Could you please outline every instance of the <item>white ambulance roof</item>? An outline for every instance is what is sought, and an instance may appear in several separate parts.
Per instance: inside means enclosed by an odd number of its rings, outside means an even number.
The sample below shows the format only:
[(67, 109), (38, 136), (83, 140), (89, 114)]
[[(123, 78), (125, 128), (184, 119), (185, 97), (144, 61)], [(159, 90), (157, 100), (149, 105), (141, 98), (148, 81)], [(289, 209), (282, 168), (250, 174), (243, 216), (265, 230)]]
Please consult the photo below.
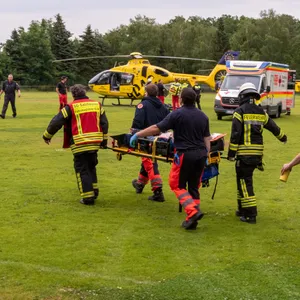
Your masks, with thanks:
[(226, 61), (226, 67), (233, 70), (238, 69), (247, 69), (252, 70), (254, 69), (259, 70), (264, 69), (268, 67), (278, 68), (285, 69), (289, 69), (289, 65), (285, 64), (276, 63), (272, 62), (260, 61), (244, 61), (233, 60), (229, 61)]

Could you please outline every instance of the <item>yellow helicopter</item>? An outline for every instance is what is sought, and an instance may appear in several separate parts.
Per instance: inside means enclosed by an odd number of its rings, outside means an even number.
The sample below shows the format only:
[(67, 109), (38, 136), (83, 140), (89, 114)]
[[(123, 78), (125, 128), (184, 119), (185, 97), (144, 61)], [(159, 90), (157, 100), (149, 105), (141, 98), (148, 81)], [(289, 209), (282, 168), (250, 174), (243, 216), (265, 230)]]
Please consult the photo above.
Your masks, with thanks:
[(114, 68), (102, 72), (93, 77), (89, 82), (89, 87), (95, 92), (101, 95), (103, 105), (106, 98), (113, 98), (118, 100), (118, 105), (120, 105), (120, 99), (131, 99), (130, 107), (134, 100), (141, 99), (145, 96), (145, 86), (147, 82), (157, 83), (160, 79), (163, 84), (169, 84), (176, 81), (189, 83), (192, 87), (195, 83), (206, 84), (214, 90), (216, 82), (217, 81), (226, 74), (226, 61), (237, 59), (239, 55), (240, 51), (234, 51), (228, 50), (222, 57), (208, 76), (202, 75), (184, 74), (171, 72), (163, 68), (157, 66), (151, 65), (147, 58), (152, 58), (175, 59), (211, 62), (217, 63), (215, 60), (202, 59), (197, 58), (162, 56), (144, 55), (138, 52), (134, 52), (129, 55), (99, 56), (89, 57), (73, 58), (60, 60), (56, 60), (53, 62), (59, 62), (75, 60), (95, 59), (116, 58), (130, 58), (126, 65), (116, 66)]

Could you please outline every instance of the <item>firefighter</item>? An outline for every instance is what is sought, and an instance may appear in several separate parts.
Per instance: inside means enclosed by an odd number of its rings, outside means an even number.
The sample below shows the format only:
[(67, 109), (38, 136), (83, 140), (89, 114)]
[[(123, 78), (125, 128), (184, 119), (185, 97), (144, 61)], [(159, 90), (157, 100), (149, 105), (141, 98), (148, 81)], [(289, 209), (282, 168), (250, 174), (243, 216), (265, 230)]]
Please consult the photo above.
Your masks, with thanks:
[[(145, 87), (146, 96), (137, 106), (134, 119), (132, 125), (131, 132), (134, 133), (140, 130), (142, 130), (161, 121), (169, 114), (169, 110), (162, 103), (157, 97), (158, 93), (158, 87), (154, 84), (150, 84)], [(133, 180), (132, 184), (138, 194), (142, 193), (145, 186), (148, 182), (150, 180), (151, 185), (153, 193), (148, 199), (152, 201), (163, 202), (165, 201), (163, 192), (162, 187), (162, 180), (158, 168), (158, 164), (150, 159), (146, 158), (142, 158), (142, 164), (138, 178)]]
[(239, 106), (235, 111), (233, 115), (231, 136), (228, 155), (229, 161), (236, 161), (237, 196), (238, 210), (235, 212), (242, 222), (247, 222), (252, 224), (256, 224), (257, 208), (256, 199), (253, 188), (253, 173), (256, 168), (263, 171), (262, 159), (264, 146), (262, 132), (264, 127), (268, 130), (282, 142), (287, 142), (287, 137), (283, 132), (260, 106), (256, 105), (255, 100), (260, 100), (260, 96), (253, 83), (245, 83), (240, 87), (239, 94)]
[(195, 91), (196, 95), (196, 102), (198, 109), (202, 110), (201, 109), (200, 101), (201, 97), (201, 87), (199, 83), (195, 83), (194, 87), (193, 85), (193, 90)]
[(68, 79), (66, 76), (62, 76), (60, 81), (58, 84), (57, 82), (56, 91), (59, 97), (59, 104), (60, 102), (59, 110), (60, 110), (67, 105), (67, 88), (66, 83)]
[(72, 86), (71, 91), (74, 101), (65, 106), (51, 121), (43, 136), (44, 141), (49, 144), (54, 134), (61, 129), (62, 126), (65, 126), (65, 140), (64, 147), (72, 150), (74, 157), (74, 166), (79, 190), (82, 198), (79, 203), (86, 205), (94, 205), (96, 199), (99, 193), (97, 182), (96, 165), (98, 164), (97, 153), (100, 148), (107, 148), (108, 121), (104, 110), (100, 103), (89, 99), (86, 95), (85, 87), (79, 84)]
[(171, 84), (170, 91), (172, 95), (172, 107), (173, 111), (179, 108), (179, 97), (181, 89), (181, 85), (176, 77), (174, 84), (173, 82), (172, 86)]
[(201, 178), (207, 159), (207, 155), (210, 151), (210, 143), (211, 137), (209, 127), (209, 122), (208, 118), (202, 111), (198, 110), (195, 106), (196, 95), (192, 88), (186, 88), (182, 90), (180, 100), (181, 108), (172, 112), (161, 122), (137, 133), (131, 137), (130, 144), (134, 146), (138, 138), (153, 135), (157, 135), (161, 132), (165, 132), (171, 129), (174, 131), (174, 146), (176, 151), (169, 178), (169, 183), (172, 190), (175, 194), (187, 215), (186, 219), (181, 225), (186, 229), (196, 229), (198, 222), (204, 215), (200, 209), (200, 198), (199, 189)]

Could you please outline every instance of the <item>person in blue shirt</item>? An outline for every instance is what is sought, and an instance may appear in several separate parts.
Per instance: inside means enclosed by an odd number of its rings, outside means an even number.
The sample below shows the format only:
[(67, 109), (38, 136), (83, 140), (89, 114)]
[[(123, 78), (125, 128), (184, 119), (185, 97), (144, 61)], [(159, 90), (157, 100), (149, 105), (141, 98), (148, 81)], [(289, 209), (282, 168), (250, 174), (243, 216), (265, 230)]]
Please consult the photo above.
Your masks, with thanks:
[[(137, 106), (134, 119), (132, 125), (131, 132), (135, 133), (136, 132), (142, 130), (163, 120), (169, 113), (169, 111), (165, 105), (157, 98), (158, 92), (158, 87), (154, 84), (150, 83), (145, 87), (146, 95), (143, 99)], [(162, 189), (162, 180), (158, 168), (157, 162), (153, 162), (152, 159), (146, 158), (142, 158), (142, 164), (138, 178), (133, 180), (132, 183), (133, 187), (136, 189), (136, 193), (142, 193), (144, 188), (146, 184), (150, 181), (153, 193), (154, 194), (147, 199), (154, 201), (161, 202), (165, 201)]]

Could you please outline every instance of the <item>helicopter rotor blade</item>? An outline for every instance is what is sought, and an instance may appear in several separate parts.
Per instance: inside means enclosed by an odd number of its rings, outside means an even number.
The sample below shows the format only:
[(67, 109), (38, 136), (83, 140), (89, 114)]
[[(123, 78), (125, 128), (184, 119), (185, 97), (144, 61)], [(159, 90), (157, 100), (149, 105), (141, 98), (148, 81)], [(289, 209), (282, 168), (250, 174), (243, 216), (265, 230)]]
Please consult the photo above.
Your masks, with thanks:
[(111, 56), (98, 56), (82, 57), (74, 58), (60, 59), (54, 60), (52, 61), (56, 63), (59, 62), (76, 61), (80, 60), (97, 59), (114, 58), (130, 58), (130, 56), (128, 55), (115, 55)]
[(147, 55), (143, 55), (143, 57), (156, 58), (168, 59), (172, 59), (189, 60), (197, 61), (214, 62), (218, 62), (215, 60), (203, 59), (197, 58), (181, 57), (165, 56), (161, 56)]

